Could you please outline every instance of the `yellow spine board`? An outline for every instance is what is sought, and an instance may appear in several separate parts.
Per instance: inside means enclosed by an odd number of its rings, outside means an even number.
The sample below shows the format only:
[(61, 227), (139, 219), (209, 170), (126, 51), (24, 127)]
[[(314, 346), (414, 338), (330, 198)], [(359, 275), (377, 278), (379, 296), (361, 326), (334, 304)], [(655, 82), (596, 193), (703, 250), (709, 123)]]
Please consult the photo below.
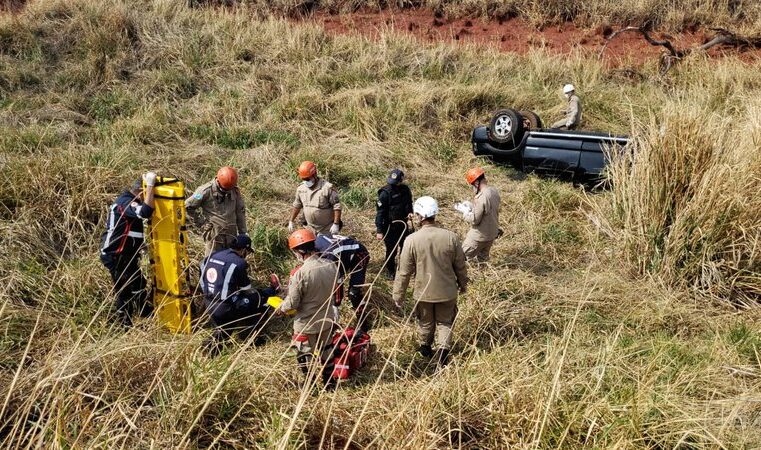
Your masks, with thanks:
[(153, 302), (157, 317), (162, 324), (171, 331), (177, 333), (189, 333), (191, 320), (187, 270), (189, 266), (187, 247), (187, 232), (185, 228), (185, 199), (184, 184), (177, 179), (158, 176), (154, 190), (154, 212), (149, 222), (147, 236), (153, 276)]

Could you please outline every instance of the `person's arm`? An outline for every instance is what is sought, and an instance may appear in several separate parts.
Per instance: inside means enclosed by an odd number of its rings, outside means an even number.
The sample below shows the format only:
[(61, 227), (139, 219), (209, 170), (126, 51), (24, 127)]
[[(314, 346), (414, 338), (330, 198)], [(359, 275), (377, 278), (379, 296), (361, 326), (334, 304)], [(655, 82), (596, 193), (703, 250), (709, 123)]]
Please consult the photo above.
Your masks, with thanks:
[(295, 221), (303, 207), (303, 204), (299, 195), (299, 192), (297, 188), (295, 199), (292, 206), (291, 215), (289, 219), (288, 227), (289, 231), (293, 231), (295, 228)]
[(240, 265), (235, 267), (235, 272), (233, 272), (233, 277), (235, 277), (235, 284), (239, 286), (238, 291), (245, 292), (250, 292), (254, 290), (254, 286), (251, 284), (251, 280), (248, 276), (248, 263), (244, 263)]
[(453, 263), (453, 267), (459, 288), (460, 293), (465, 293), (467, 288), (468, 282), (466, 258), (460, 242), (458, 238), (455, 235), (453, 239), (454, 240), (453, 244), (455, 248), (455, 254)]
[(470, 222), (472, 225), (477, 226), (482, 222), (483, 218), (486, 213), (486, 201), (483, 194), (474, 199), (475, 204), (473, 210), (470, 220), (468, 215), (466, 215), (466, 220)]
[(284, 313), (290, 310), (298, 310), (303, 296), (301, 278), (301, 272), (299, 270), (290, 277), (287, 296), (278, 309), (280, 313)]
[(337, 234), (340, 230), (340, 225), (342, 214), (342, 207), (340, 201), (338, 192), (335, 188), (331, 188), (328, 197), (329, 203), (333, 209), (333, 224), (330, 229), (330, 233)]
[(238, 231), (239, 234), (248, 234), (246, 221), (245, 206), (244, 200), (242, 196), (238, 191), (237, 199), (236, 212), (236, 219)]
[(376, 232), (378, 239), (382, 239), (388, 227), (389, 207), (389, 201), (387, 193), (385, 190), (379, 190), (378, 195), (378, 199), (376, 209), (376, 219), (375, 217)]
[(570, 127), (575, 123), (579, 108), (578, 98), (573, 96), (569, 102), (569, 107), (566, 115), (566, 119), (565, 126)]
[(201, 227), (205, 224), (206, 221), (202, 214), (202, 205), (208, 193), (205, 186), (200, 186), (185, 202), (186, 212), (196, 226)]
[(401, 307), (405, 299), (407, 289), (409, 285), (411, 278), (415, 273), (416, 267), (412, 245), (406, 244), (408, 245), (403, 246), (400, 258), (400, 263), (396, 275), (393, 288), (393, 294), (392, 296), (397, 306)]

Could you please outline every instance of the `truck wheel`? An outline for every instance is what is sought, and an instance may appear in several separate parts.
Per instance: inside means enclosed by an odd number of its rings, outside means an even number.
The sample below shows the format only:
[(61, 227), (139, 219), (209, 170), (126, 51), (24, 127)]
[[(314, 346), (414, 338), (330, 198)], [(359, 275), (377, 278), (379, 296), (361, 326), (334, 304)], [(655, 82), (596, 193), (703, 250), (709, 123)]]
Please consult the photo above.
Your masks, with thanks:
[(543, 124), (539, 116), (535, 112), (531, 111), (519, 111), (519, 115), (520, 115), (526, 120), (527, 120), (530, 125), (530, 129), (534, 130), (543, 128)]
[(503, 109), (494, 113), (489, 125), (489, 139), (497, 143), (502, 143), (515, 142), (519, 141), (524, 131), (523, 118), (515, 111), (511, 109)]

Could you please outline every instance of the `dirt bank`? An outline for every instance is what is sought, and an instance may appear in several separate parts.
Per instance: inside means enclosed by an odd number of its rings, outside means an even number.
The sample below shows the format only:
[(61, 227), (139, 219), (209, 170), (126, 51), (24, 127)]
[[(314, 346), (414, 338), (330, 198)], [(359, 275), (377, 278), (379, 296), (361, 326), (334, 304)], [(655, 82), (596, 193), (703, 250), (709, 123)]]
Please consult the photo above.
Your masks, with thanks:
[[(462, 19), (448, 20), (427, 9), (406, 9), (333, 15), (319, 11), (306, 20), (321, 24), (329, 32), (337, 34), (359, 33), (365, 35), (374, 36), (385, 30), (406, 32), (426, 42), (470, 43), (491, 46), (505, 52), (525, 53), (534, 48), (543, 48), (555, 54), (567, 54), (577, 51), (596, 55), (611, 32), (619, 27), (602, 26), (595, 29), (582, 29), (569, 22), (538, 29), (525, 20), (517, 18), (505, 20)], [(638, 33), (625, 33), (616, 37), (609, 45), (605, 52), (605, 59), (615, 66), (641, 64), (646, 61), (656, 60), (663, 48), (651, 46)], [(679, 34), (653, 33), (656, 37), (670, 40), (677, 48), (686, 48), (700, 45), (712, 37), (712, 31), (700, 29)], [(740, 54), (743, 60), (750, 61), (761, 59), (761, 51), (713, 48), (708, 54), (717, 57), (729, 54)]]

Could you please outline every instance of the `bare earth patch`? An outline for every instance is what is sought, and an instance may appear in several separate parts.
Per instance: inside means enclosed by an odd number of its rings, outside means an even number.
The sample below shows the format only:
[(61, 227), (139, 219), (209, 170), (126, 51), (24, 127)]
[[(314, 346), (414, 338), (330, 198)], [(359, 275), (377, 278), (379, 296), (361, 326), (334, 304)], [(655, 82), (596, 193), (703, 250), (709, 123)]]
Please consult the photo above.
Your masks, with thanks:
[[(464, 18), (451, 20), (441, 17), (428, 9), (406, 9), (333, 15), (319, 11), (306, 20), (320, 24), (331, 34), (350, 34), (357, 33), (374, 37), (385, 31), (391, 31), (408, 33), (426, 42), (450, 42), (491, 46), (501, 51), (524, 54), (533, 49), (544, 49), (554, 54), (564, 55), (576, 52), (596, 54), (604, 44), (607, 36), (620, 27), (603, 26), (592, 29), (580, 28), (570, 22), (539, 28), (524, 19), (490, 20)], [(611, 66), (640, 65), (645, 62), (657, 60), (663, 48), (651, 46), (639, 34), (623, 34), (610, 42), (605, 53), (605, 58)], [(678, 34), (654, 33), (658, 38), (670, 40), (677, 48), (688, 48), (697, 46), (709, 40), (712, 36), (711, 30), (698, 29)], [(761, 51), (714, 48), (707, 53), (711, 56), (739, 55), (745, 61), (751, 62), (761, 58)]]

